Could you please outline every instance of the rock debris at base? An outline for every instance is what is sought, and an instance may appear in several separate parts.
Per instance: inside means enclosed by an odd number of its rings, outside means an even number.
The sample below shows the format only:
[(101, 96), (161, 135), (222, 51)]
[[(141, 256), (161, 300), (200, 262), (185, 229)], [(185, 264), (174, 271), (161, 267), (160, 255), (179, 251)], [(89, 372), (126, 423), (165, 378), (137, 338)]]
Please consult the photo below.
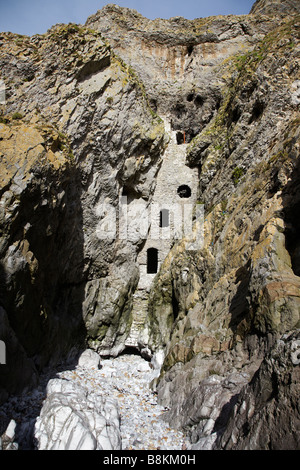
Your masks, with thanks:
[[(54, 378), (30, 393), (10, 400), (1, 407), (0, 414), (1, 432), (2, 436), (1, 445), (3, 449), (28, 449), (33, 447), (38, 450), (77, 450), (189, 450), (189, 442), (182, 432), (170, 428), (164, 417), (165, 408), (157, 404), (157, 397), (150, 388), (150, 381), (159, 374), (157, 370), (153, 370), (148, 362), (136, 355), (124, 355), (117, 358), (102, 359), (98, 369), (97, 363), (93, 364), (91, 357), (85, 357), (86, 361), (81, 360), (75, 368), (57, 372)], [(6, 420), (7, 425), (3, 434), (3, 424)]]

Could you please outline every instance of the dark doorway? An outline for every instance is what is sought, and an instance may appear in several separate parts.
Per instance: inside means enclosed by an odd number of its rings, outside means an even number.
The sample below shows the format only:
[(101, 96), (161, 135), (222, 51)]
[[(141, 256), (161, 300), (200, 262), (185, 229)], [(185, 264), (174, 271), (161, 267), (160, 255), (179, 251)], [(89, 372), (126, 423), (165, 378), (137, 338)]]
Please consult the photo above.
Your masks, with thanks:
[(158, 270), (158, 250), (154, 248), (149, 248), (147, 251), (147, 273), (150, 274), (156, 274)]
[(165, 209), (162, 209), (160, 212), (160, 228), (170, 227), (169, 226), (169, 210)]
[(191, 188), (187, 185), (183, 185), (178, 188), (177, 192), (180, 198), (190, 198), (191, 196)]

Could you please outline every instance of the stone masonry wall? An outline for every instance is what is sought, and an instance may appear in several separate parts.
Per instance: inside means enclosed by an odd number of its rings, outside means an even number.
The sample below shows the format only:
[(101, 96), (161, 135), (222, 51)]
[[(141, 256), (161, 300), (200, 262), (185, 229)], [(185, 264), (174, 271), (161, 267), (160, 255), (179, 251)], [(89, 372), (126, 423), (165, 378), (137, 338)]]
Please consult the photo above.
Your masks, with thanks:
[[(132, 316), (132, 325), (130, 334), (126, 341), (126, 345), (132, 347), (138, 347), (139, 343), (147, 344), (147, 333), (142, 332), (147, 314), (148, 306), (148, 295), (152, 284), (156, 274), (147, 272), (147, 253), (149, 249), (153, 248), (158, 250), (158, 262), (157, 271), (159, 271), (160, 267), (168, 254), (172, 245), (177, 238), (182, 238), (181, 236), (185, 229), (189, 229), (189, 222), (192, 223), (192, 210), (195, 205), (197, 200), (198, 170), (190, 168), (186, 165), (186, 154), (187, 144), (183, 143), (179, 145), (177, 143), (176, 131), (171, 131), (171, 126), (165, 118), (165, 126), (170, 138), (169, 144), (163, 157), (162, 165), (158, 173), (156, 187), (150, 207), (148, 208), (149, 222), (149, 236), (139, 254), (137, 259), (140, 270), (140, 277), (138, 286), (134, 296)], [(169, 211), (169, 226), (160, 228), (160, 211), (165, 209)], [(187, 198), (181, 198), (178, 194), (178, 188), (184, 185), (188, 186), (191, 191), (191, 196)]]

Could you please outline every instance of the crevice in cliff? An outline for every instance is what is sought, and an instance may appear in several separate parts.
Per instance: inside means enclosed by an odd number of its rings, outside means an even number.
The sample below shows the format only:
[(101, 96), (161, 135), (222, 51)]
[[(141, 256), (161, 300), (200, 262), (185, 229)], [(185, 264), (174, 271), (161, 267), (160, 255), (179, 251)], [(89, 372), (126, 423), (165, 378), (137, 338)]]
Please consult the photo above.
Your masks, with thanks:
[(245, 332), (246, 324), (250, 322), (250, 318), (249, 317), (251, 308), (249, 298), (250, 298), (249, 291), (249, 286), (251, 274), (250, 269), (251, 261), (250, 263), (250, 259), (245, 265), (239, 268), (236, 272), (236, 278), (235, 283), (237, 287), (235, 294), (231, 300), (229, 307), (229, 311), (231, 315), (231, 319), (229, 325), (235, 335), (243, 336)]
[(175, 322), (178, 317), (180, 309), (179, 307), (179, 303), (177, 298), (176, 295), (175, 290), (174, 283), (172, 280), (172, 299), (171, 297), (172, 306), (173, 318), (173, 322)]
[(239, 394), (234, 394), (230, 399), (222, 408), (220, 413), (217, 419), (216, 419), (212, 433), (218, 433), (220, 436), (226, 428), (226, 426), (228, 422), (232, 411), (238, 400)]
[(96, 60), (92, 60), (82, 66), (82, 68), (78, 71), (76, 79), (80, 82), (91, 77), (95, 74), (101, 71), (110, 66), (111, 61), (110, 59), (110, 55), (108, 55)]

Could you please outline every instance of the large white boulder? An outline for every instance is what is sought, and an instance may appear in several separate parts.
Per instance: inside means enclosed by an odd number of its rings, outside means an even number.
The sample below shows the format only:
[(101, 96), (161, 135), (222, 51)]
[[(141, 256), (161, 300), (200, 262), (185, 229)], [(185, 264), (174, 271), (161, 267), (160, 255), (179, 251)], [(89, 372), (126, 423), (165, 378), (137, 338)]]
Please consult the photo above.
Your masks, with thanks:
[(101, 397), (89, 392), (78, 384), (62, 379), (54, 379), (49, 382), (47, 389), (47, 396), (35, 425), (35, 437), (38, 450), (121, 450), (120, 420), (118, 406), (116, 401), (108, 398)]

